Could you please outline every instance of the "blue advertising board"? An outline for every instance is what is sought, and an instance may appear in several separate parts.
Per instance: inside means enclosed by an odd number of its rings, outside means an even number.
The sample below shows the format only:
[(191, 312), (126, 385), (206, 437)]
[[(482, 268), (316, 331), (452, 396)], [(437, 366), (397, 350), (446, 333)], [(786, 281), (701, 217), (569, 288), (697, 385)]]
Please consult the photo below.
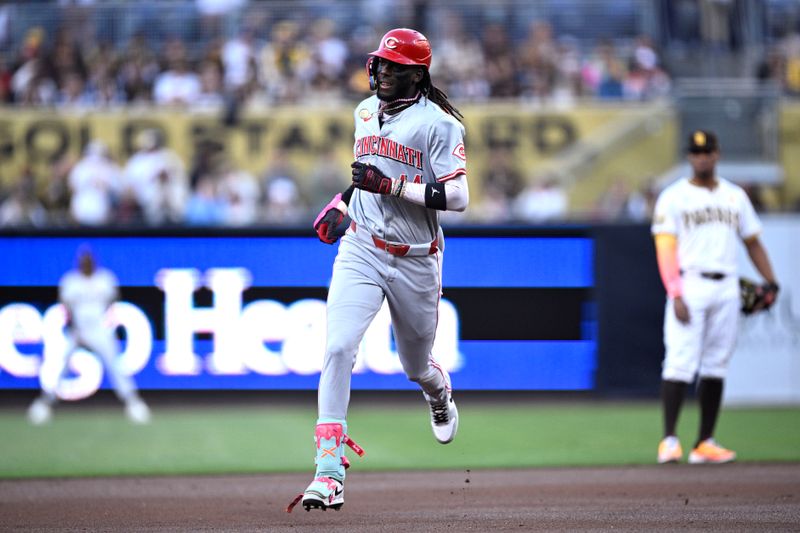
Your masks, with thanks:
[[(120, 337), (121, 363), (141, 389), (316, 389), (325, 346), (325, 296), (337, 247), (323, 245), (313, 237), (287, 235), (156, 235), (134, 234), (85, 236), (55, 235), (0, 235), (0, 335), (0, 389), (39, 388), (38, 372), (44, 357), (62, 357), (64, 313), (57, 301), (57, 280), (74, 265), (77, 248), (89, 244), (101, 265), (116, 273), (121, 289), (121, 300), (112, 309)], [(455, 388), (466, 390), (592, 390), (597, 352), (593, 295), (594, 239), (579, 233), (568, 235), (459, 235), (447, 237), (443, 276), (443, 294), (433, 357), (450, 371)], [(384, 307), (372, 323), (360, 347), (352, 382), (354, 389), (415, 389), (402, 372), (392, 338), (388, 309)], [(65, 381), (72, 398), (84, 397), (108, 385), (99, 362), (89, 354), (80, 354)]]

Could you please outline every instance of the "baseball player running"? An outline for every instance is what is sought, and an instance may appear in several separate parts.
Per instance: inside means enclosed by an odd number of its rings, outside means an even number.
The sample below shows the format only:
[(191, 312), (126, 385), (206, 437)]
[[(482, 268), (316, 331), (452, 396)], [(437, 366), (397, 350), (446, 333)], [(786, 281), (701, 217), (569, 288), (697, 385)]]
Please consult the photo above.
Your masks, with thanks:
[(59, 282), (59, 299), (64, 306), (67, 316), (66, 340), (67, 345), (63, 356), (46, 358), (41, 369), (42, 393), (29, 407), (28, 416), (31, 423), (38, 425), (48, 422), (52, 416), (52, 408), (57, 401), (57, 389), (66, 372), (71, 355), (79, 348), (83, 348), (99, 356), (108, 372), (116, 394), (125, 405), (126, 414), (131, 422), (141, 424), (149, 422), (150, 416), (149, 409), (139, 396), (133, 381), (119, 366), (117, 341), (114, 328), (109, 322), (107, 313), (110, 306), (117, 298), (117, 279), (108, 269), (97, 267), (94, 256), (89, 248), (83, 246), (78, 255), (78, 269), (67, 272)]
[(716, 175), (715, 168), (719, 155), (717, 137), (709, 131), (698, 130), (691, 133), (688, 143), (688, 157), (693, 173), (690, 179), (680, 179), (666, 188), (657, 199), (652, 227), (656, 248), (659, 271), (667, 293), (664, 328), (665, 358), (663, 365), (661, 391), (664, 421), (664, 437), (658, 448), (658, 463), (680, 462), (683, 452), (675, 431), (687, 384), (698, 376), (697, 392), (701, 417), (698, 437), (688, 458), (690, 463), (725, 463), (735, 460), (736, 454), (715, 442), (713, 435), (722, 399), (723, 383), (736, 340), (740, 303), (737, 267), (737, 239), (741, 238), (754, 265), (767, 282), (777, 286), (768, 256), (759, 239), (761, 224), (748, 197), (742, 188)]
[(443, 444), (453, 441), (458, 427), (458, 413), (452, 396), (449, 374), (431, 358), (440, 296), (443, 241), (438, 219), (439, 210), (463, 211), (468, 203), (464, 133), (459, 113), (432, 83), (430, 78), (431, 46), (423, 34), (411, 29), (393, 29), (384, 35), (378, 49), (371, 53), (366, 66), (371, 88), (378, 93), (360, 103), (354, 111), (355, 137), (352, 185), (344, 194), (337, 194), (316, 218), (314, 226), (322, 242), (332, 243), (337, 240), (336, 227), (347, 214), (352, 220), (341, 241), (327, 298), (327, 346), (320, 379), (318, 400), (319, 416), (316, 427), (316, 473), (308, 488), (289, 505), (289, 511), (301, 500), (305, 509), (338, 509), (344, 504), (343, 485), (348, 462), (343, 452), (346, 443), (360, 455), (364, 453), (347, 435), (346, 415), (349, 402), (352, 370), (362, 336), (386, 299), (389, 307), (397, 351), (407, 378), (419, 384), (429, 405), (434, 437)]

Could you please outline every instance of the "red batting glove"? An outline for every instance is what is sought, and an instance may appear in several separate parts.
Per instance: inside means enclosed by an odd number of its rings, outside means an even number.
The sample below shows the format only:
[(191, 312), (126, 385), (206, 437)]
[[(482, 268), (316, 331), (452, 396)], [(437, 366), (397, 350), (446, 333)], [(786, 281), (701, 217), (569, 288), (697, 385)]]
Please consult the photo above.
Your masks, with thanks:
[(342, 221), (347, 212), (347, 206), (342, 200), (342, 193), (337, 193), (329, 203), (320, 211), (315, 220), (313, 226), (320, 240), (327, 244), (333, 244), (339, 239), (335, 234), (336, 228)]

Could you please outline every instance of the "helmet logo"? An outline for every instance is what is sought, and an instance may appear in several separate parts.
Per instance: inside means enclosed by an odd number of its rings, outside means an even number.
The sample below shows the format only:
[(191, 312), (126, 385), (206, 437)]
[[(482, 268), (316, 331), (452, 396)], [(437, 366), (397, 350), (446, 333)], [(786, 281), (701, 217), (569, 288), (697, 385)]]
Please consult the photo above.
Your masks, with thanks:
[(697, 146), (702, 147), (706, 145), (706, 137), (705, 133), (701, 131), (697, 131), (694, 135), (694, 142)]
[(390, 49), (395, 49), (399, 43), (398, 39), (394, 37), (387, 37), (384, 42), (384, 47)]

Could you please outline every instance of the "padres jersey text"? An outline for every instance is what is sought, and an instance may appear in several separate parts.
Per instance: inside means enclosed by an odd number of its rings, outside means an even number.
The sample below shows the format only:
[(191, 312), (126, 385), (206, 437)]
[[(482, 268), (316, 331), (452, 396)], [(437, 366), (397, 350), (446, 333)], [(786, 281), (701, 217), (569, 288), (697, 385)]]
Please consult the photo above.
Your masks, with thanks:
[(671, 234), (676, 236), (678, 241), (678, 254), (681, 268), (686, 271), (720, 272), (727, 274), (736, 274), (738, 238), (747, 239), (760, 233), (761, 225), (749, 199), (743, 189), (725, 179), (718, 179), (718, 185), (712, 190), (691, 184), (689, 179), (682, 179), (667, 187), (660, 195), (655, 208), (652, 229), (653, 234)]

